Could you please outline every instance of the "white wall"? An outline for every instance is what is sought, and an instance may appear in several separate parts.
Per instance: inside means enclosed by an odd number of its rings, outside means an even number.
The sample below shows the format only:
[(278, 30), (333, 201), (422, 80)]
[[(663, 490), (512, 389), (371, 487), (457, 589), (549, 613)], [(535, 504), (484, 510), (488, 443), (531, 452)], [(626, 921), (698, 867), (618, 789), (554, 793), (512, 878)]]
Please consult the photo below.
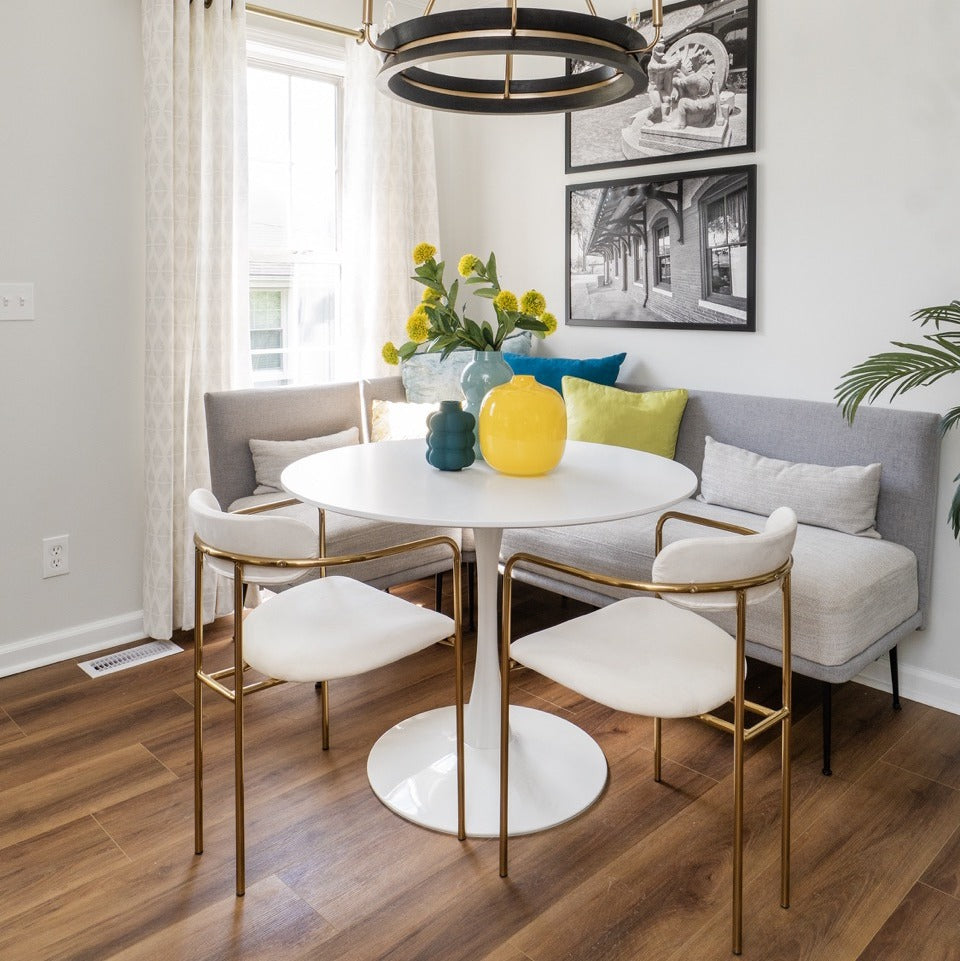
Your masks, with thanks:
[[(595, 356), (627, 349), (624, 376), (644, 383), (829, 400), (847, 368), (896, 339), (914, 339), (920, 331), (908, 319), (914, 309), (960, 297), (960, 176), (960, 64), (954, 46), (960, 31), (960, 5), (954, 0), (924, 0), (906, 6), (896, 0), (759, 0), (757, 152), (565, 176), (563, 117), (466, 118), (442, 113), (437, 122), (441, 191), (442, 253), (451, 262), (468, 250), (484, 257), (493, 248), (504, 280), (515, 288), (538, 287), (561, 317), (564, 292), (564, 188), (566, 184), (749, 162), (758, 164), (757, 333), (562, 328), (541, 347), (554, 355)], [(935, 562), (934, 607), (930, 628), (900, 646), (903, 692), (960, 711), (960, 593), (955, 588), (960, 569), (960, 550), (945, 522), (938, 529)], [(942, 412), (960, 401), (955, 380), (901, 399), (903, 406)], [(945, 519), (960, 461), (960, 438), (952, 436), (944, 443), (939, 514)], [(874, 674), (885, 682), (888, 675), (882, 664)]]
[[(83, 3), (24, 3), (5, 0), (0, 4), (0, 282), (31, 282), (35, 284), (36, 320), (0, 323), (0, 448), (3, 452), (0, 484), (0, 673), (86, 645), (88, 649), (140, 634), (143, 479), (142, 433), (144, 221), (142, 93), (139, 4), (128, 0), (87, 0)], [(41, 580), (41, 538), (70, 534), (70, 574)]]

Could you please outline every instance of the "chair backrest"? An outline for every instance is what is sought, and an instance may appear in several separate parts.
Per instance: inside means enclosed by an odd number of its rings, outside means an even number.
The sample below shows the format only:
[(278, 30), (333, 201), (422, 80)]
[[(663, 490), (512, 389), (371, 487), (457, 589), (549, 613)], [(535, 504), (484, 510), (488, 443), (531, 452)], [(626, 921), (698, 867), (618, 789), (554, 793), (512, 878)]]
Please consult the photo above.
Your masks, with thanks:
[[(769, 516), (762, 532), (751, 535), (736, 534), (687, 538), (675, 542), (662, 549), (653, 564), (652, 578), (655, 583), (704, 584), (743, 580), (775, 571), (789, 558), (796, 537), (797, 519), (792, 509), (781, 506)], [(736, 606), (736, 592), (715, 592), (700, 594), (664, 594), (665, 598), (681, 606), (702, 610), (725, 610)], [(779, 583), (774, 583), (748, 589), (746, 597), (748, 603), (757, 603), (779, 590)]]
[[(222, 511), (217, 500), (209, 490), (199, 489), (192, 492), (188, 500), (188, 511), (193, 528), (203, 542), (209, 546), (233, 555), (283, 559), (317, 558), (319, 551), (318, 534), (307, 524), (294, 518), (278, 515), (251, 515), (233, 514)], [(259, 583), (280, 583), (303, 577), (303, 570), (286, 571), (276, 568), (256, 567), (252, 565), (244, 570), (244, 580)], [(221, 574), (232, 576), (233, 572), (228, 562), (212, 559), (211, 566)]]

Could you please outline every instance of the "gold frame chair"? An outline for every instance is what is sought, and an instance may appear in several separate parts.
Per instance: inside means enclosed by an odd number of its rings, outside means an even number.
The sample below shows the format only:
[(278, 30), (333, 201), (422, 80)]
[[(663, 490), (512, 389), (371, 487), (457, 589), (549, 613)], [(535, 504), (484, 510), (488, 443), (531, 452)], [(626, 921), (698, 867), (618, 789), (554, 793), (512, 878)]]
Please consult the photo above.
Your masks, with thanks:
[[(773, 570), (749, 578), (708, 583), (677, 583), (649, 582), (611, 577), (524, 552), (518, 552), (510, 557), (504, 566), (503, 581), (501, 669), (501, 732), (499, 864), (501, 877), (507, 877), (507, 807), (509, 732), (509, 697), (511, 654), (511, 612), (513, 573), (517, 566), (542, 568), (609, 587), (653, 594), (658, 598), (665, 595), (736, 593), (736, 666), (733, 723), (710, 712), (696, 716), (705, 723), (732, 734), (734, 743), (734, 836), (732, 902), (732, 951), (739, 956), (742, 950), (744, 780), (744, 744), (779, 723), (781, 739), (781, 870), (780, 905), (788, 909), (790, 900), (790, 783), (791, 667), (791, 599), (790, 576), (792, 556)], [(745, 645), (747, 594), (749, 590), (779, 582), (782, 598), (782, 648), (781, 705), (771, 708), (747, 700), (745, 696)], [(670, 510), (660, 517), (656, 529), (655, 551), (658, 556), (663, 548), (663, 528), (669, 520), (678, 520), (731, 533), (749, 536), (759, 533), (748, 528)], [(654, 780), (661, 783), (661, 717), (654, 717)], [(745, 720), (747, 710), (761, 718), (748, 727)]]
[[(464, 675), (462, 635), (461, 551), (453, 538), (439, 535), (350, 555), (327, 556), (325, 549), (325, 514), (320, 509), (318, 556), (306, 558), (286, 558), (240, 554), (216, 548), (195, 535), (194, 773), (195, 854), (203, 854), (203, 692), (206, 687), (234, 705), (235, 822), (236, 830), (236, 895), (242, 897), (245, 891), (244, 773), (243, 740), (244, 721), (243, 708), (246, 696), (287, 682), (272, 676), (245, 684), (243, 675), (250, 669), (243, 659), (243, 605), (246, 568), (253, 567), (304, 572), (317, 568), (323, 578), (329, 569), (441, 545), (449, 547), (452, 553), (456, 720), (458, 839), (465, 840), (464, 725)], [(203, 571), (205, 558), (215, 558), (233, 564), (233, 665), (213, 672), (205, 671), (203, 661)], [(321, 693), (322, 749), (329, 749), (329, 712), (328, 681), (322, 680), (316, 684)], [(285, 500), (236, 511), (232, 514), (255, 514), (299, 504), (298, 500)], [(231, 676), (232, 688), (222, 682)]]

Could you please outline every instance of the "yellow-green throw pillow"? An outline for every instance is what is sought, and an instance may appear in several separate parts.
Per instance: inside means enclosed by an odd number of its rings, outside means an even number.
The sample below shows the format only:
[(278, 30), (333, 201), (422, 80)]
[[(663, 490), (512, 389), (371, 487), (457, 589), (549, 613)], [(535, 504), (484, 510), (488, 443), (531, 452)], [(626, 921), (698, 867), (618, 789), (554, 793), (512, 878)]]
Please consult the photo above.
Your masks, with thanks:
[(680, 423), (688, 398), (687, 390), (677, 389), (636, 393), (571, 377), (566, 375), (563, 379), (563, 394), (567, 410), (568, 439), (613, 445), (647, 451), (669, 458), (674, 457)]

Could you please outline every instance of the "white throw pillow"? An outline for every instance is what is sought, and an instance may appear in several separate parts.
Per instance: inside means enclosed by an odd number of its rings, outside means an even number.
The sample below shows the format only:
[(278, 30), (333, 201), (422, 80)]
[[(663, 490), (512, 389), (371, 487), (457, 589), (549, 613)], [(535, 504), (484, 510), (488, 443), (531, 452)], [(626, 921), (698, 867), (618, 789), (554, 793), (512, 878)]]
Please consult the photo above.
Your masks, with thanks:
[(855, 535), (876, 538), (881, 537), (875, 529), (881, 470), (881, 464), (835, 467), (791, 462), (765, 457), (747, 450), (721, 443), (706, 436), (699, 501), (767, 516), (781, 506), (790, 506), (795, 512), (799, 522)]
[(254, 494), (271, 493), (281, 491), (280, 475), (285, 468), (295, 461), (312, 454), (359, 443), (359, 428), (353, 427), (330, 435), (300, 440), (284, 441), (249, 439), (249, 445), (253, 459), (257, 485)]
[(413, 403), (378, 400), (373, 400), (371, 408), (371, 426), (370, 437), (371, 441), (415, 439), (425, 438), (427, 433), (427, 417), (439, 409), (439, 403)]

